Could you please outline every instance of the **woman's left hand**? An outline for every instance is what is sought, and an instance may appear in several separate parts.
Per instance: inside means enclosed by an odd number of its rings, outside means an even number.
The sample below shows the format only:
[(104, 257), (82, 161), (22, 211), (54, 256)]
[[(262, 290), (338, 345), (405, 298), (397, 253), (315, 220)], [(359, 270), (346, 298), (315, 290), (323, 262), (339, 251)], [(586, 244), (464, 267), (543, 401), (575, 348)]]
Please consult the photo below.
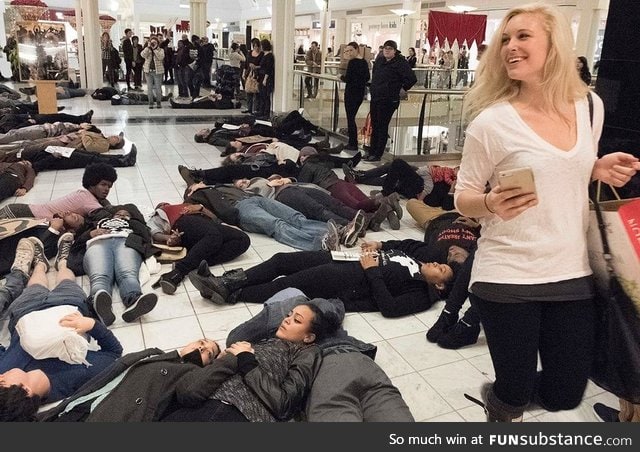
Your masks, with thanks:
[(640, 163), (639, 159), (630, 154), (622, 152), (615, 152), (603, 156), (597, 160), (594, 166), (592, 174), (592, 178), (616, 187), (623, 187), (640, 169)]
[(227, 353), (231, 353), (236, 357), (239, 353), (246, 352), (254, 353), (254, 350), (250, 342), (242, 341), (234, 343), (225, 350)]

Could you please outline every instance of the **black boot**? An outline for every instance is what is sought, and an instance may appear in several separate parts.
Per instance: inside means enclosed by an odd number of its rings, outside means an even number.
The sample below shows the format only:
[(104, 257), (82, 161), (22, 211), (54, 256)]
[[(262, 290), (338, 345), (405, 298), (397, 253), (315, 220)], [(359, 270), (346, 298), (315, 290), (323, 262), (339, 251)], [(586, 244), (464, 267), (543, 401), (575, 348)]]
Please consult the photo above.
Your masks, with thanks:
[(211, 273), (207, 262), (203, 260), (197, 269), (189, 273), (189, 278), (192, 283), (199, 291), (201, 296), (210, 300), (217, 304), (225, 304), (229, 303), (229, 295), (234, 291), (246, 285), (247, 279), (243, 269), (236, 269), (225, 272), (221, 277), (214, 277)]
[(480, 324), (468, 324), (462, 319), (456, 323), (454, 327), (450, 329), (439, 338), (437, 342), (440, 347), (447, 349), (458, 349), (465, 346), (475, 344), (478, 339), (480, 331)]
[(178, 286), (182, 281), (184, 279), (184, 275), (179, 271), (177, 269), (173, 269), (172, 271), (162, 274), (160, 278), (159, 283), (161, 287), (163, 292), (167, 294), (174, 294), (176, 291)]
[(437, 343), (443, 335), (451, 329), (456, 323), (459, 317), (443, 309), (439, 317), (432, 327), (427, 331), (426, 336), (427, 340), (433, 343)]

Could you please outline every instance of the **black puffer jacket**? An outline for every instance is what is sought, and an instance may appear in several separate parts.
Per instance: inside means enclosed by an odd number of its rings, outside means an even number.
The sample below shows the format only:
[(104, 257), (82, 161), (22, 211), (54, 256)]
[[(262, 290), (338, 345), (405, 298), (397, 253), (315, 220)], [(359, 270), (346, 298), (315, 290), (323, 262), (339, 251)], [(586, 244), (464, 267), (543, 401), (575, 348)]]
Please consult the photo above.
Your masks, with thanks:
[(372, 101), (379, 101), (384, 100), (395, 101), (399, 101), (401, 88), (407, 91), (417, 82), (416, 76), (406, 59), (398, 52), (395, 57), (388, 61), (383, 57), (377, 58), (373, 66), (370, 88), (370, 92)]

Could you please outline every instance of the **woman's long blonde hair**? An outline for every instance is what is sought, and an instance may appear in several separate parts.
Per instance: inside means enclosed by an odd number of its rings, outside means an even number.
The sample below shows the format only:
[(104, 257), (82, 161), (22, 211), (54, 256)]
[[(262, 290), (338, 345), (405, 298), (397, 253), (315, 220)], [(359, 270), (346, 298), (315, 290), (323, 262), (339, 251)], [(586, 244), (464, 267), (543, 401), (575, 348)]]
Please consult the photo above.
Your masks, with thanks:
[(482, 56), (476, 72), (476, 76), (473, 86), (465, 96), (465, 116), (470, 121), (487, 107), (501, 101), (507, 101), (515, 97), (519, 92), (520, 82), (509, 78), (501, 55), (502, 36), (509, 21), (515, 16), (526, 13), (539, 15), (543, 21), (543, 27), (549, 36), (550, 46), (542, 77), (544, 107), (560, 115), (557, 105), (563, 102), (572, 102), (587, 95), (588, 88), (580, 79), (575, 63), (576, 57), (572, 50), (574, 43), (572, 32), (567, 20), (557, 8), (543, 3), (532, 3), (511, 9), (507, 13)]

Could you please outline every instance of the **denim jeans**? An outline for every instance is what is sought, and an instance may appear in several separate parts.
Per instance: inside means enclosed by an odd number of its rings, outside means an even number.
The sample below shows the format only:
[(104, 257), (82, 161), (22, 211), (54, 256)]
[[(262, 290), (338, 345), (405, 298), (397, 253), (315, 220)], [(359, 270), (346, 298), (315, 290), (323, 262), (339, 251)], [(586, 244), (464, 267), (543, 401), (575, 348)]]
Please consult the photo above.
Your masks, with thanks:
[(180, 97), (189, 97), (189, 87), (191, 83), (193, 71), (187, 66), (176, 68), (175, 73), (178, 85), (178, 91)]
[(85, 254), (83, 262), (84, 269), (90, 280), (90, 297), (93, 297), (98, 290), (105, 290), (111, 294), (115, 277), (121, 297), (126, 305), (126, 299), (135, 294), (141, 294), (141, 289), (139, 278), (139, 271), (143, 260), (141, 254), (125, 245), (126, 237), (116, 237), (99, 240), (89, 245)]
[(308, 219), (299, 212), (279, 202), (272, 199), (255, 196), (238, 202), (235, 206), (238, 210), (239, 216), (239, 223), (242, 229), (248, 232), (261, 233), (273, 237), (276, 241), (301, 250), (320, 250), (322, 238), (327, 233), (327, 223)]
[(161, 90), (163, 74), (158, 72), (149, 72), (145, 74), (147, 82), (148, 90), (148, 99), (149, 105), (153, 105), (155, 103), (160, 103), (162, 99), (162, 94)]

